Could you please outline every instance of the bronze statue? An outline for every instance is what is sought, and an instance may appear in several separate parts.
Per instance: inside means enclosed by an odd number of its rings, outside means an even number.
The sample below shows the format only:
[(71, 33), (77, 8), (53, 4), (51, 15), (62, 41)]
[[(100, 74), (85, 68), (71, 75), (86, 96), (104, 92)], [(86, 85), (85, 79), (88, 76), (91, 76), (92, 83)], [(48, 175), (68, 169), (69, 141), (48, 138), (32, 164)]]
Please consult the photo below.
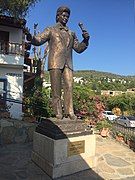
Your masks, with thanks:
[(50, 73), (50, 77), (52, 93), (52, 99), (54, 112), (56, 116), (57, 119), (62, 119), (63, 117), (61, 99), (62, 79), (64, 84), (63, 86), (64, 96), (64, 114), (67, 118), (68, 115), (71, 120), (76, 120), (77, 118), (74, 113), (73, 106), (72, 94), (73, 84), (73, 72), (72, 53), (72, 49), (73, 49), (78, 53), (82, 53), (88, 46), (89, 39), (89, 35), (87, 31), (85, 30), (84, 29), (82, 24), (80, 23), (79, 25), (82, 30), (83, 41), (80, 44), (74, 32), (70, 31), (66, 25), (69, 19), (70, 13), (70, 9), (67, 7), (60, 7), (57, 9), (56, 18), (56, 24), (52, 27), (47, 27), (42, 33), (37, 35), (38, 36), (33, 36), (30, 34), (27, 35), (27, 40), (31, 41), (32, 45), (39, 46), (47, 42), (48, 42), (49, 47), (48, 64), (48, 69)]

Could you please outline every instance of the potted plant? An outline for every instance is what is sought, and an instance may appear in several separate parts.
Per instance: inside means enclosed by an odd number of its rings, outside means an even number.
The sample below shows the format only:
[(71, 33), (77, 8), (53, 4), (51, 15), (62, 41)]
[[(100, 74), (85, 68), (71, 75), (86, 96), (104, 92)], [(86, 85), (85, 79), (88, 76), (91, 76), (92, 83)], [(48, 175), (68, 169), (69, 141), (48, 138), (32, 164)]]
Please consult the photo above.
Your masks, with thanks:
[(104, 137), (108, 136), (109, 134), (109, 132), (112, 126), (112, 124), (109, 120), (105, 119), (101, 119), (103, 120), (98, 121), (96, 125), (96, 129), (99, 130), (101, 136)]
[(124, 142), (124, 134), (121, 132), (116, 132), (116, 140), (120, 142)]
[(127, 143), (130, 148), (135, 150), (135, 135), (130, 135), (127, 140)]

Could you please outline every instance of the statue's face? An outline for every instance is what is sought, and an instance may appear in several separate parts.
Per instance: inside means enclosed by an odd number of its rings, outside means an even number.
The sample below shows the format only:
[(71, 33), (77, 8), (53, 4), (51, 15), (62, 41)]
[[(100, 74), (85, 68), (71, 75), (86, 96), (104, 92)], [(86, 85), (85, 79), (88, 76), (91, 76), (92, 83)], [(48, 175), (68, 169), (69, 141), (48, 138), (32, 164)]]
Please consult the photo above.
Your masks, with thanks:
[(63, 13), (59, 15), (58, 19), (58, 23), (59, 21), (62, 25), (66, 25), (68, 21), (69, 17), (69, 14), (67, 12), (63, 12)]

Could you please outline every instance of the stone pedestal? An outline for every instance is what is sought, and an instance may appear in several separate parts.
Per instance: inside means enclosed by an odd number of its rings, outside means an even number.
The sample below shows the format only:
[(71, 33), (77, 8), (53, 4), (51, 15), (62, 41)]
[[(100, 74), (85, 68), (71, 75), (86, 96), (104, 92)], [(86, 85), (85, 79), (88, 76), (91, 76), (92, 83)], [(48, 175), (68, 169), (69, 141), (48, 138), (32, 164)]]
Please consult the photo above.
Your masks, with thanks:
[(33, 145), (32, 160), (49, 175), (52, 179), (75, 173), (84, 170), (88, 169), (95, 166), (95, 136), (89, 128), (85, 124), (85, 123), (79, 120), (78, 121), (64, 120), (60, 121), (50, 120), (43, 120), (41, 124), (39, 125), (34, 133)]

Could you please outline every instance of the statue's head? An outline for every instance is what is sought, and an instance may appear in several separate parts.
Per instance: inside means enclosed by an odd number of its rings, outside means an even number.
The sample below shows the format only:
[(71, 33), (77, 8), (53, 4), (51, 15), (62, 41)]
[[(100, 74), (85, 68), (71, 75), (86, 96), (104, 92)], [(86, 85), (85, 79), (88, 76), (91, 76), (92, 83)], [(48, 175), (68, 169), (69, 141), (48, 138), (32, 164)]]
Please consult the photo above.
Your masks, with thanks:
[(59, 16), (64, 12), (68, 13), (69, 17), (70, 15), (70, 9), (69, 8), (65, 6), (62, 6), (58, 8), (56, 14), (56, 22), (60, 21), (59, 20)]

